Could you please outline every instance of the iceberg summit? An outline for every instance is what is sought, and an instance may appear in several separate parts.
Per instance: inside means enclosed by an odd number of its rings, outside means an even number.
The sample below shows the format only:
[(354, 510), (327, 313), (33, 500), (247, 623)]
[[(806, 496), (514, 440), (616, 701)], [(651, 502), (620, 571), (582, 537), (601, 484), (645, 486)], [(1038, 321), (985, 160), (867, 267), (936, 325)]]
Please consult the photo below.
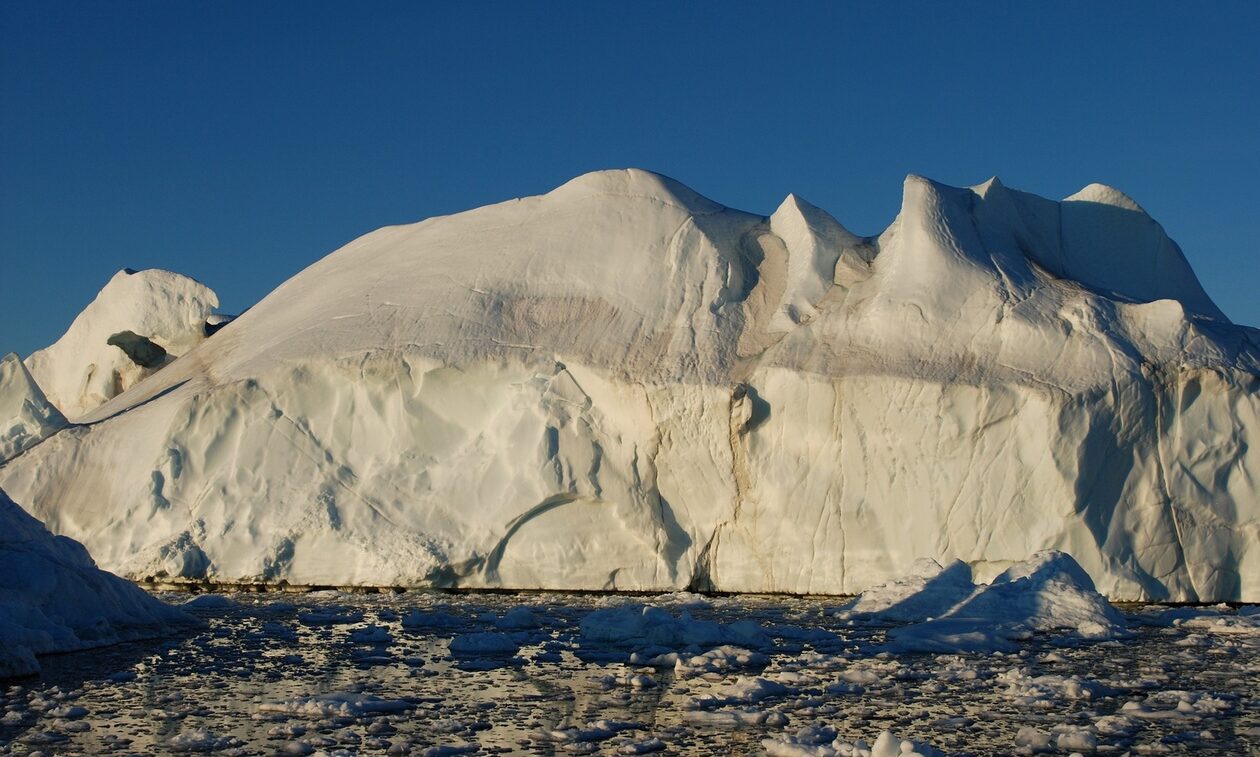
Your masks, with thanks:
[(372, 232), (306, 268), (230, 323), (213, 313), (215, 294), (188, 278), (162, 271), (120, 272), (57, 344), (0, 371), (0, 487), (52, 530), (83, 543), (102, 567), (131, 579), (232, 583), (820, 593), (854, 594), (914, 571), (917, 558), (965, 563), (977, 581), (990, 580), (1044, 550), (1068, 552), (1111, 600), (1260, 601), (1260, 331), (1230, 323), (1206, 294), (1177, 245), (1132, 199), (1100, 184), (1057, 202), (988, 182), (968, 189), (907, 177), (900, 214), (879, 237), (857, 237), (821, 209), (791, 195), (768, 217), (726, 208), (663, 176), (636, 169), (584, 174), (547, 194)]

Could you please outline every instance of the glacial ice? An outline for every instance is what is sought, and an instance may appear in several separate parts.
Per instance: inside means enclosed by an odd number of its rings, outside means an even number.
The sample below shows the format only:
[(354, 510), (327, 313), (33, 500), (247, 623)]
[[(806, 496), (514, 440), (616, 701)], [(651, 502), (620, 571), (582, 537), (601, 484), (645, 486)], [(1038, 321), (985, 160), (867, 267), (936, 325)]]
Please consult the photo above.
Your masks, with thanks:
[[(822, 593), (853, 594), (906, 573), (917, 558), (961, 562), (985, 580), (1046, 548), (1071, 554), (1101, 592), (1113, 599), (1260, 600), (1260, 335), (1227, 321), (1200, 286), (1180, 250), (1139, 206), (1113, 189), (1094, 185), (1060, 203), (1008, 188), (995, 180), (963, 189), (909, 176), (897, 219), (878, 237), (858, 238), (825, 212), (792, 195), (768, 217), (727, 209), (664, 177), (631, 169), (587, 174), (547, 194), (370, 233), (298, 273), (223, 329), (145, 378), (122, 371), (121, 392), (83, 391), (82, 358), (120, 330), (156, 331), (118, 322), (31, 357), (27, 365), (51, 401), (84, 426), (46, 438), (0, 468), (0, 483), (55, 530), (84, 542), (102, 565), (127, 577), (293, 584)], [(214, 296), (187, 283), (183, 328), (204, 323)], [(97, 321), (95, 302), (62, 341)]]
[(131, 583), (98, 569), (82, 546), (66, 537), (53, 535), (0, 490), (0, 678), (39, 673), (38, 655), (92, 648), (128, 640), (155, 637), (195, 622), (190, 616), (149, 596)]

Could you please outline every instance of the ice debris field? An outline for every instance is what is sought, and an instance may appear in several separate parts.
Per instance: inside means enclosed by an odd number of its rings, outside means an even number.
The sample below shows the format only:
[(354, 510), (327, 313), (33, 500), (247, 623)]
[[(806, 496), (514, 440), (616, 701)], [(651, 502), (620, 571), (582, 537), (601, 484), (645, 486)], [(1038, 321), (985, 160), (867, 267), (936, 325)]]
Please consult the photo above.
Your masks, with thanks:
[[(784, 755), (1253, 754), (1260, 746), (1260, 607), (1109, 607), (1074, 579), (1072, 568), (1052, 559), (1040, 561), (995, 584), (975, 586), (958, 569), (923, 566), (919, 574), (851, 600), (754, 596), (529, 594), (357, 593), (164, 595), (202, 623), (160, 641), (126, 643), (88, 653), (46, 656), (42, 678), (10, 680), (0, 692), (0, 752), (7, 754), (215, 753), (220, 754), (757, 754)], [(989, 602), (1020, 580), (1046, 603)], [(931, 638), (930, 652), (907, 653)], [(1088, 615), (1093, 625), (1082, 633), (1078, 621)]]

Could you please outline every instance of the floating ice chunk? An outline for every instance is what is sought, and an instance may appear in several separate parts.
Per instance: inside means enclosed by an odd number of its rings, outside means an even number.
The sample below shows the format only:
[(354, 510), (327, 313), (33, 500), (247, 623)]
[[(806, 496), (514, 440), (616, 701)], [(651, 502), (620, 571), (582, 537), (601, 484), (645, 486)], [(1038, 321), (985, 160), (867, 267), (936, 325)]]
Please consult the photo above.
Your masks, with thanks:
[(263, 635), (293, 641), (298, 638), (296, 631), (286, 624), (276, 621), (266, 621), (260, 630)]
[(648, 689), (655, 688), (658, 684), (656, 680), (649, 675), (630, 673), (626, 673), (619, 675), (608, 675), (600, 678), (600, 682), (603, 687), (607, 689), (611, 689), (618, 686), (627, 686), (634, 689)]
[(756, 648), (768, 646), (771, 642), (762, 628), (755, 622), (746, 621), (724, 624), (715, 621), (695, 620), (685, 609), (677, 617), (661, 607), (631, 605), (594, 611), (580, 621), (580, 632), (583, 642), (642, 647), (661, 647), (669, 649), (679, 649), (689, 647), (711, 647), (727, 644), (737, 644)]
[(501, 618), (495, 619), (495, 625), (501, 629), (520, 630), (536, 629), (540, 626), (541, 622), (535, 615), (531, 608), (524, 606), (517, 606), (512, 608)]
[(1004, 694), (1018, 703), (1027, 706), (1062, 700), (1091, 700), (1112, 693), (1109, 689), (1096, 682), (1086, 680), (1074, 675), (1070, 676), (1050, 675), (1034, 676), (1030, 674), (1027, 668), (1013, 668), (996, 676), (996, 683), (1007, 687)]
[(425, 628), (447, 628), (459, 625), (463, 622), (457, 616), (441, 611), (430, 611), (415, 609), (404, 615), (401, 620), (401, 624), (404, 629), (414, 630)]
[[(769, 658), (765, 654), (730, 645), (723, 645), (697, 655), (680, 654), (676, 652), (659, 655), (648, 660), (646, 664), (656, 667), (666, 667), (673, 665), (676, 676), (685, 677), (700, 675), (707, 673), (721, 673), (736, 669), (756, 668), (763, 667), (769, 663)], [(632, 662), (636, 661), (632, 655)]]
[(519, 643), (511, 634), (496, 632), (476, 632), (453, 637), (449, 643), (449, 648), (452, 654), (462, 656), (514, 656), (520, 647)]
[(325, 626), (346, 625), (361, 622), (364, 616), (362, 611), (346, 608), (321, 608), (299, 613), (298, 618), (300, 623), (309, 626)]
[(766, 678), (760, 677), (739, 676), (734, 682), (721, 688), (712, 696), (712, 700), (724, 703), (755, 703), (767, 698), (780, 697), (789, 693), (791, 689), (783, 684)]
[(1100, 595), (1084, 571), (1068, 554), (1049, 549), (1011, 567), (987, 585), (970, 585), (969, 570), (959, 562), (946, 569), (934, 570), (932, 561), (917, 561), (914, 575), (868, 590), (840, 610), (841, 614), (918, 622), (889, 631), (889, 648), (894, 651), (940, 653), (1014, 651), (1017, 642), (1036, 632), (1057, 632), (1083, 639), (1102, 640), (1123, 637), (1128, 633), (1125, 618)]
[(454, 755), (473, 754), (481, 751), (481, 747), (477, 744), (473, 743), (460, 744), (438, 745), (421, 749), (414, 753), (422, 757), (453, 757)]
[(1014, 742), (1015, 746), (1034, 751), (1049, 751), (1052, 747), (1052, 739), (1050, 734), (1032, 726), (1023, 726), (1018, 729)]
[(277, 713), (310, 718), (358, 718), (371, 715), (405, 712), (414, 708), (417, 704), (407, 699), (387, 699), (368, 694), (356, 692), (334, 692), (306, 697), (300, 697), (274, 702), (259, 704), (258, 711), (264, 713)]
[(393, 638), (386, 627), (377, 625), (370, 625), (365, 627), (354, 629), (349, 635), (349, 639), (352, 643), (382, 645), (392, 643)]
[(759, 725), (781, 726), (788, 722), (785, 715), (767, 710), (749, 707), (738, 707), (736, 708), (708, 709), (700, 708), (686, 709), (682, 712), (682, 717), (685, 722), (711, 728), (736, 728)]
[(542, 729), (534, 733), (534, 737), (540, 740), (559, 742), (596, 742), (606, 740), (624, 731), (644, 728), (643, 724), (635, 722), (625, 722), (609, 720), (597, 720), (579, 727), (573, 726), (562, 728)]
[(219, 736), (205, 729), (196, 729), (183, 732), (165, 741), (165, 745), (171, 752), (210, 752), (223, 750), (243, 744), (239, 740), (226, 736)]
[(222, 610), (236, 607), (237, 603), (222, 594), (218, 594), (209, 593), (199, 595), (183, 603), (181, 607), (185, 609), (204, 610)]
[(1056, 631), (1068, 629), (1085, 639), (1108, 639), (1126, 635), (1127, 629), (1123, 616), (1096, 591), (1092, 580), (1069, 554), (1053, 550), (1045, 550), (1013, 566), (948, 613), (955, 617), (969, 617), (992, 621), (1014, 622), (1036, 631)]
[(1192, 719), (1215, 715), (1231, 711), (1235, 705), (1231, 699), (1204, 692), (1171, 690), (1152, 693), (1143, 700), (1132, 700), (1124, 704), (1121, 708), (1120, 714), (1127, 717), (1145, 720), (1169, 720)]
[(762, 746), (771, 757), (943, 757), (943, 753), (926, 744), (900, 739), (890, 730), (881, 731), (872, 746), (860, 739), (849, 741), (840, 737), (834, 727), (820, 724), (815, 724), (801, 729), (793, 734), (784, 734), (776, 738), (762, 739)]
[(665, 751), (667, 744), (659, 738), (653, 737), (645, 740), (627, 743), (622, 745), (618, 748), (618, 753), (630, 755), (646, 754)]
[(1060, 750), (1072, 752), (1095, 752), (1098, 746), (1098, 741), (1095, 735), (1086, 727), (1067, 725), (1060, 725), (1053, 729), (1055, 745)]

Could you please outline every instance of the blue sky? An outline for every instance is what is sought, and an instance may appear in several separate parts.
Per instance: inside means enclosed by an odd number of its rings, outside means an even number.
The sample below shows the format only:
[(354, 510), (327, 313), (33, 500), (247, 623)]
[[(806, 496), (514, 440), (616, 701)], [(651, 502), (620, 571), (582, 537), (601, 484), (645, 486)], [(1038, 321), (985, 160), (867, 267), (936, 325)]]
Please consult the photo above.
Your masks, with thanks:
[(903, 175), (912, 172), (964, 186), (998, 174), (1007, 185), (1058, 198), (1097, 180), (1131, 193), (1180, 242), (1209, 293), (1235, 321), (1260, 326), (1260, 180), (1260, 3), (742, 3), (606, 2), (591, 3), (29, 2), (0, 3), (0, 350), (27, 353), (54, 340), (116, 269), (162, 267), (189, 274), (218, 290), (226, 313), (243, 309), (309, 263), (371, 229), (543, 192), (586, 170), (634, 165), (671, 175), (723, 204), (767, 214), (791, 191), (828, 210), (856, 233), (876, 234), (896, 215)]

